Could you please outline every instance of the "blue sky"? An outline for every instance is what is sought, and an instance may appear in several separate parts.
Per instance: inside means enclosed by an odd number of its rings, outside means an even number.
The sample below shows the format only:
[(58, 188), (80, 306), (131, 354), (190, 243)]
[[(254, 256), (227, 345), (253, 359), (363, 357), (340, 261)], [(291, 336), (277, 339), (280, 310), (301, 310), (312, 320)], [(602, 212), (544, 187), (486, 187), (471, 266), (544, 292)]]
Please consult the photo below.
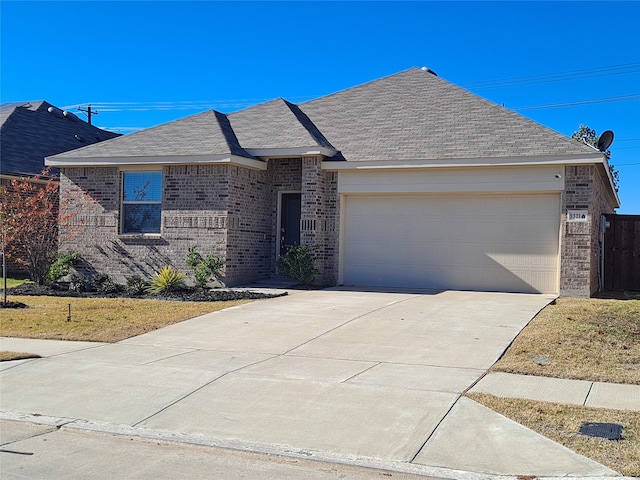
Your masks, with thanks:
[(581, 1), (505, 2), (314, 2), (106, 1), (0, 1), (1, 40), (0, 102), (45, 100), (57, 106), (73, 108), (91, 103), (99, 113), (94, 119), (95, 125), (125, 133), (213, 108), (226, 113), (278, 97), (299, 103), (413, 67), (428, 66), (443, 78), (569, 136), (583, 123), (598, 131), (614, 130), (611, 162), (619, 168), (622, 206), (617, 213), (640, 214), (640, 2)]

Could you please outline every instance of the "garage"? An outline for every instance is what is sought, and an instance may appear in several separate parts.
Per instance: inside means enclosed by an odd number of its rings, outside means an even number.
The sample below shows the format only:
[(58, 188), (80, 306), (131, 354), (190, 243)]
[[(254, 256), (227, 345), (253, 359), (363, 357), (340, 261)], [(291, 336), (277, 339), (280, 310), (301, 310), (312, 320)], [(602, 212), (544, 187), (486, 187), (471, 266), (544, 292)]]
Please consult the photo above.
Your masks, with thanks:
[(539, 293), (557, 293), (559, 277), (559, 238), (561, 198), (559, 193), (504, 193), (500, 194), (461, 193), (457, 194), (357, 194), (343, 195), (342, 277), (345, 285), (355, 285)]

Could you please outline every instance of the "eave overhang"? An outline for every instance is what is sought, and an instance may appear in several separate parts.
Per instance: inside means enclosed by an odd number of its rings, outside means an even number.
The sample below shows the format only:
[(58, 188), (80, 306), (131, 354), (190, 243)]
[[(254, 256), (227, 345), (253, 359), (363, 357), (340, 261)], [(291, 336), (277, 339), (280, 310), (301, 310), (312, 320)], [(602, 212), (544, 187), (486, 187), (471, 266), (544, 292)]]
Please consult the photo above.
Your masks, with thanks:
[(400, 160), (366, 161), (323, 160), (321, 169), (330, 170), (365, 170), (388, 169), (412, 169), (435, 168), (470, 167), (503, 166), (536, 165), (599, 164), (607, 161), (602, 154), (579, 156), (532, 157), (472, 158), (436, 159)]
[(220, 154), (218, 155), (196, 155), (174, 156), (104, 157), (76, 158), (70, 159), (66, 158), (46, 157), (44, 164), (57, 167), (85, 167), (108, 166), (125, 166), (140, 165), (144, 166), (161, 165), (214, 164), (227, 164), (241, 166), (257, 170), (267, 170), (267, 163), (262, 160), (227, 154)]
[(337, 154), (337, 151), (329, 147), (313, 146), (308, 147), (284, 148), (245, 148), (246, 152), (256, 157), (267, 158), (295, 157), (319, 155), (326, 157), (332, 157)]

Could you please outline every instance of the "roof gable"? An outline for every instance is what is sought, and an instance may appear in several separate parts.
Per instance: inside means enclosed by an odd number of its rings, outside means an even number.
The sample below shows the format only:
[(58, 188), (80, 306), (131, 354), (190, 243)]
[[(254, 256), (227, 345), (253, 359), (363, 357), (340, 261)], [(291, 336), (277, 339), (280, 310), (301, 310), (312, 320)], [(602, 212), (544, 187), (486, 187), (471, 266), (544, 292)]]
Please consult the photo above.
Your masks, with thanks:
[(298, 106), (280, 98), (229, 115), (232, 127), (241, 140), (244, 147), (248, 149), (271, 149), (317, 147), (333, 148), (321, 132)]

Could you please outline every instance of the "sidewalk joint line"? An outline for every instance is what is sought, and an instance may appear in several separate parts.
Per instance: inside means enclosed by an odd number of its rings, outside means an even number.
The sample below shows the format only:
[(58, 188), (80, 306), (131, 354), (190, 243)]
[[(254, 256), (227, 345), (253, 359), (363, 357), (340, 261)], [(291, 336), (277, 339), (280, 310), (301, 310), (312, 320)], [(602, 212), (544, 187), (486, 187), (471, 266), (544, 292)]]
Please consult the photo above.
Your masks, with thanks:
[(382, 364), (384, 362), (377, 362), (373, 365), (372, 365), (365, 369), (340, 382), (341, 383), (346, 383), (355, 378), (372, 369)]
[(270, 360), (275, 357), (271, 357), (269, 358), (260, 360), (233, 370), (228, 371), (216, 377), (168, 404), (159, 410), (132, 424), (133, 428), (167, 410), (178, 403), (217, 381), (222, 378), (232, 373), (235, 373), (244, 369)]
[(289, 349), (280, 355), (286, 355), (291, 352), (321, 337), (353, 322), (368, 315), (382, 310), (391, 306), (411, 300), (415, 299), (419, 295), (412, 295), (412, 296), (403, 300), (398, 300), (366, 312), (348, 320), (341, 324), (331, 328), (325, 332), (321, 333), (314, 337), (305, 341), (298, 345)]
[(195, 352), (202, 351), (201, 349), (190, 349), (189, 351), (179, 352), (168, 356), (142, 363), (142, 365), (148, 365), (152, 364), (169, 359), (175, 358), (180, 356), (190, 354)]
[(414, 464), (413, 463), (420, 453), (426, 446), (429, 441), (433, 436), (443, 422), (451, 412), (454, 407), (458, 402), (462, 396), (460, 393), (452, 404), (446, 412), (438, 422), (434, 429), (430, 433), (426, 439), (420, 447), (409, 461), (410, 464)]
[(596, 382), (590, 382), (589, 390), (588, 391), (586, 396), (585, 397), (583, 404), (583, 406), (586, 406), (588, 400), (592, 390), (595, 383)]

